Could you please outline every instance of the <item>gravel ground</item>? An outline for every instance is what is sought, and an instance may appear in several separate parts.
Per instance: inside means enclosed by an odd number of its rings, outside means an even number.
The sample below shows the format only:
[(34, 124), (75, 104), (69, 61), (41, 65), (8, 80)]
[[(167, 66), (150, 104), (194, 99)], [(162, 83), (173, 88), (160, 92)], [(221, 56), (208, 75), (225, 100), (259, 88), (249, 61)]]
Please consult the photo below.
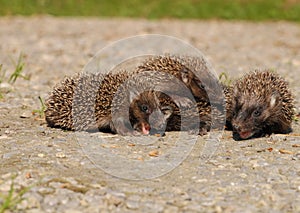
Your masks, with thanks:
[[(102, 48), (114, 41), (131, 36), (152, 33), (170, 35), (188, 42), (202, 51), (211, 63), (217, 74), (224, 72), (235, 78), (257, 68), (272, 68), (287, 79), (295, 96), (297, 112), (300, 108), (300, 28), (298, 24), (283, 22), (264, 22), (260, 23), (213, 21), (189, 21), (167, 20), (154, 21), (125, 19), (57, 18), (43, 16), (39, 17), (18, 17), (0, 18), (0, 63), (8, 73), (15, 69), (12, 59), (16, 61), (20, 52), (25, 54), (24, 61), (26, 65), (23, 73), (31, 76), (29, 82), (20, 78), (12, 85), (5, 83), (0, 84), (4, 97), (0, 102), (0, 196), (0, 203), (4, 201), (2, 197), (9, 194), (11, 183), (14, 183), (14, 197), (18, 199), (18, 193), (25, 189), (22, 198), (11, 212), (175, 212), (300, 212), (300, 125), (293, 122), (294, 132), (288, 135), (273, 135), (269, 137), (243, 141), (233, 141), (230, 131), (194, 139), (186, 135), (173, 132), (162, 138), (151, 136), (133, 142), (122, 137), (103, 133), (77, 133), (48, 128), (43, 120), (31, 112), (41, 107), (37, 96), (45, 98), (54, 85), (66, 75), (71, 75), (82, 70), (83, 66)], [(104, 140), (100, 143), (84, 144), (87, 138), (91, 141)], [(217, 140), (212, 136), (222, 134)]]

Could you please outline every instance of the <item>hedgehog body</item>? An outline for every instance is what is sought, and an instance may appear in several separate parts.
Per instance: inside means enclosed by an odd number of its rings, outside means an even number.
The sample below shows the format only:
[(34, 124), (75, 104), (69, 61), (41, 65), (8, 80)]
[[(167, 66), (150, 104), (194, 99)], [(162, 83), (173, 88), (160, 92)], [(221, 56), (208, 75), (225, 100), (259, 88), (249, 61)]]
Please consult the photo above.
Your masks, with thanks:
[(272, 133), (288, 133), (292, 131), (291, 126), (292, 120), (294, 113), (294, 108), (293, 97), (288, 87), (288, 83), (283, 78), (276, 74), (267, 70), (265, 71), (255, 71), (248, 74), (235, 82), (229, 90), (230, 104), (226, 107), (229, 108), (227, 118), (232, 125), (234, 139), (240, 140), (241, 139), (248, 139), (254, 137), (259, 137), (264, 135), (268, 135)]

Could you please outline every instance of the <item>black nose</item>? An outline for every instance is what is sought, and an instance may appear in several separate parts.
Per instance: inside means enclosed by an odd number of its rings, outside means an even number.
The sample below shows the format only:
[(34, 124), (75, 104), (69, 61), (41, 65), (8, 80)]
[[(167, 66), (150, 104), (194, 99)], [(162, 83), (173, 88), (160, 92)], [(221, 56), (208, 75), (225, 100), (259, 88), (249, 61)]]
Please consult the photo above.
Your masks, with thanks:
[(237, 141), (243, 140), (244, 139), (240, 138), (240, 136), (237, 132), (233, 132), (233, 139)]

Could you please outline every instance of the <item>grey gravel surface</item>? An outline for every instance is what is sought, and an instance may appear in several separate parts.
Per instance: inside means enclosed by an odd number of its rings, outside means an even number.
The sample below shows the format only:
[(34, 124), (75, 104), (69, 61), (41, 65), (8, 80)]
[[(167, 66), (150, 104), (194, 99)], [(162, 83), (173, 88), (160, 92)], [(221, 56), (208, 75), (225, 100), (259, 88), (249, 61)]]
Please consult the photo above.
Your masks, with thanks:
[[(154, 33), (174, 36), (187, 42), (201, 50), (213, 66), (217, 74), (227, 72), (231, 77), (236, 78), (251, 70), (269, 68), (273, 69), (288, 80), (296, 100), (297, 113), (300, 108), (300, 25), (286, 22), (264, 22), (260, 23), (213, 21), (189, 21), (167, 20), (153, 21), (128, 19), (58, 18), (43, 16), (39, 17), (16, 17), (0, 18), (0, 63), (8, 75), (15, 69), (12, 60), (17, 60), (20, 51), (25, 54), (25, 64), (24, 74), (32, 76), (29, 81), (19, 78), (13, 86), (4, 82), (0, 84), (4, 97), (0, 102), (0, 196), (0, 205), (9, 192), (12, 181), (14, 185), (14, 197), (23, 189), (28, 189), (11, 212), (168, 212), (300, 212), (300, 128), (297, 122), (293, 123), (294, 133), (287, 135), (273, 135), (269, 137), (235, 142), (228, 131), (194, 139), (187, 135), (173, 132), (162, 138), (152, 136), (134, 140), (105, 133), (75, 133), (49, 128), (39, 116), (31, 112), (41, 107), (37, 96), (45, 98), (55, 84), (61, 81), (64, 76), (79, 72), (98, 50), (117, 40), (136, 35)], [(85, 143), (102, 139), (100, 143)], [(156, 177), (143, 181), (143, 177)], [(135, 171), (134, 164), (141, 170)], [(213, 135), (220, 136), (216, 140)]]

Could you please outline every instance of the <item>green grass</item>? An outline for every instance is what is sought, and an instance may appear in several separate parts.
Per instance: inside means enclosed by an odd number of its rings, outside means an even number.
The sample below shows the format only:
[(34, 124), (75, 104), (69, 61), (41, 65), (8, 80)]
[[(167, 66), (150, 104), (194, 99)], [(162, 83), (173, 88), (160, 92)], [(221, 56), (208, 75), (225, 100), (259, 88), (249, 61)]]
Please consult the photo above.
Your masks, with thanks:
[(0, 0), (0, 15), (25, 15), (48, 14), (58, 16), (87, 16), (110, 17), (140, 17), (153, 19), (164, 18), (181, 18), (204, 19), (222, 19), (259, 20), (281, 20), (300, 21), (300, 0), (155, 0), (151, 1), (145, 0), (129, 0), (125, 1), (109, 0), (25, 0)]
[(39, 96), (38, 98), (40, 102), (40, 109), (36, 109), (31, 112), (34, 114), (38, 114), (40, 118), (43, 118), (44, 116), (44, 111), (46, 110), (46, 106), (42, 98)]
[(15, 68), (14, 72), (11, 74), (8, 80), (9, 81), (7, 82), (12, 84), (16, 82), (16, 81), (19, 77), (25, 79), (25, 80), (29, 80), (30, 78), (30, 76), (23, 75), (22, 73), (24, 69), (25, 63), (23, 61), (24, 56), (21, 52), (18, 58), (17, 63), (15, 60), (11, 59), (13, 64), (14, 64)]
[(25, 187), (18, 191), (15, 190), (14, 185), (14, 179), (16, 178), (15, 174), (12, 178), (11, 182), (10, 189), (7, 194), (4, 194), (0, 193), (1, 202), (0, 203), (0, 213), (4, 213), (6, 210), (10, 210), (13, 211), (18, 203), (20, 203), (23, 199), (24, 201), (23, 195), (31, 188), (29, 187)]
[[(17, 61), (15, 61), (12, 57), (11, 59), (12, 63), (14, 66), (15, 67), (13, 72), (10, 74), (8, 78), (7, 79), (6, 73), (7, 75), (6, 70), (3, 69), (3, 64), (0, 64), (0, 84), (6, 82), (12, 85), (13, 84), (15, 83), (18, 78), (21, 78), (25, 80), (30, 80), (30, 75), (24, 75), (23, 73), (25, 65), (24, 60), (24, 54), (22, 53), (20, 53)], [(9, 90), (8, 90), (0, 88), (0, 100), (4, 98), (4, 93), (7, 93), (11, 91)]]
[(226, 74), (228, 73), (222, 72), (219, 76), (219, 80), (222, 84), (226, 86), (230, 86), (232, 83), (232, 79), (230, 79), (228, 75)]

